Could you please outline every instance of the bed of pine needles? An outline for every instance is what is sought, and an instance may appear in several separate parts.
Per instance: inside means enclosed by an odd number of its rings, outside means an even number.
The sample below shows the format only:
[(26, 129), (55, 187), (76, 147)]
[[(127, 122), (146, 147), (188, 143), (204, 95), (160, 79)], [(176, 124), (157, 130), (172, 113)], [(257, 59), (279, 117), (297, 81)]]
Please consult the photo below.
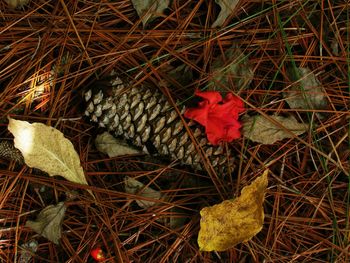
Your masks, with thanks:
[[(242, 0), (236, 10), (221, 28), (210, 28), (220, 9), (213, 1), (196, 1), (174, 0), (164, 14), (150, 23), (144, 28), (130, 1), (65, 1), (32, 0), (28, 5), (18, 9), (10, 9), (4, 1), (0, 1), (0, 140), (9, 140), (13, 138), (7, 129), (7, 116), (31, 122), (40, 122), (56, 127), (70, 139), (78, 152), (91, 190), (96, 195), (96, 201), (80, 186), (57, 177), (42, 176), (25, 165), (18, 165), (12, 161), (0, 160), (0, 262), (14, 262), (19, 259), (21, 245), (35, 237), (40, 242), (31, 262), (93, 262), (89, 254), (93, 248), (102, 247), (108, 262), (350, 262), (350, 237), (349, 124), (349, 63), (349, 7), (344, 1), (254, 1)], [(191, 96), (196, 88), (203, 88), (210, 77), (209, 68), (214, 58), (233, 45), (237, 45), (248, 58), (254, 72), (254, 78), (250, 86), (240, 90), (226, 86), (246, 102), (247, 113), (290, 113), (305, 120), (310, 116), (317, 128), (296, 138), (286, 139), (270, 145), (257, 144), (242, 137), (229, 144), (238, 160), (234, 176), (216, 175), (216, 179), (222, 187), (220, 193), (205, 171), (199, 172), (176, 164), (146, 156), (127, 156), (111, 158), (97, 151), (93, 143), (99, 129), (83, 117), (84, 107), (81, 91), (113, 70), (160, 89), (175, 101), (184, 101)], [(250, 241), (240, 244), (225, 252), (200, 252), (197, 243), (201, 208), (233, 197), (265, 169), (267, 164), (271, 170), (265, 204), (265, 223), (262, 231)], [(314, 111), (290, 109), (281, 95), (284, 88), (291, 84), (286, 77), (286, 65), (290, 63), (316, 71), (325, 91), (329, 107), (322, 111), (323, 119)], [(69, 200), (60, 245), (56, 245), (38, 236), (24, 224), (46, 206), (64, 200)], [(122, 180), (126, 175), (141, 180), (170, 198), (153, 207), (144, 210), (136, 205), (137, 196), (125, 193)], [(187, 64), (194, 71), (195, 81), (185, 88), (170, 80), (165, 87), (157, 85), (164, 77), (163, 68)], [(175, 228), (171, 228), (158, 219), (184, 218), (184, 222)]]

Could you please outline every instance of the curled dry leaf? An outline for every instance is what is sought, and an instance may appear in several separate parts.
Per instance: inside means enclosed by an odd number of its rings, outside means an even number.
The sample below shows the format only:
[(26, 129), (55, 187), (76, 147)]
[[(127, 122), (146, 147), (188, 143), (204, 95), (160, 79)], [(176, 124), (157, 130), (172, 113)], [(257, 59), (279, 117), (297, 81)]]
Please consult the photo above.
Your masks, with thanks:
[(56, 205), (50, 205), (43, 209), (39, 214), (36, 220), (32, 221), (28, 220), (25, 225), (25, 226), (29, 227), (37, 233), (41, 235), (56, 244), (59, 244), (59, 240), (61, 237), (61, 230), (63, 219), (65, 215), (66, 207), (64, 203), (65, 202), (61, 202)]
[[(293, 75), (291, 69), (289, 72), (290, 77), (292, 81), (297, 81), (293, 86), (283, 93), (283, 95), (291, 109), (305, 109), (310, 110), (325, 109), (327, 106), (327, 102), (325, 94), (325, 89), (315, 75), (309, 68), (297, 68), (297, 74)], [(300, 76), (294, 76), (298, 74)]]
[(128, 145), (123, 141), (115, 138), (110, 134), (107, 132), (105, 132), (96, 136), (95, 145), (98, 150), (103, 153), (107, 154), (110, 158), (125, 155), (138, 154), (142, 153), (142, 152)]
[(14, 135), (14, 143), (16, 148), (20, 150), (24, 158), (25, 163), (30, 167), (39, 169), (47, 173), (51, 176), (59, 175), (72, 182), (88, 185), (83, 170), (81, 166), (79, 157), (72, 144), (61, 132), (54, 128), (40, 123), (35, 123), (31, 124), (25, 121), (21, 121), (9, 118), (8, 130)]
[[(300, 123), (296, 120), (294, 116), (285, 117), (274, 115), (268, 117), (268, 118), (261, 115), (256, 116), (251, 117), (245, 116), (242, 118), (243, 122), (243, 127), (242, 131), (244, 136), (253, 141), (264, 144), (272, 144), (280, 140), (287, 138), (291, 138), (302, 134), (308, 130), (308, 125)], [(281, 126), (277, 125), (275, 122), (279, 123)]]
[(24, 6), (24, 5), (28, 4), (29, 0), (5, 0), (5, 1), (11, 8), (15, 8)]
[(201, 251), (224, 251), (242, 242), (245, 242), (249, 240), (258, 233), (260, 232), (263, 226), (264, 218), (263, 202), (268, 182), (268, 169), (263, 174), (263, 175), (255, 179), (250, 185), (243, 188), (240, 196), (233, 200), (226, 200), (219, 204), (209, 207), (203, 208), (200, 212), (201, 218), (200, 225), (200, 229), (198, 237), (198, 243)]
[(234, 45), (229, 49), (222, 55), (216, 58), (213, 63), (211, 68), (212, 74), (212, 78), (208, 84), (213, 86), (215, 90), (226, 92), (228, 88), (233, 86), (235, 90), (243, 89), (249, 86), (253, 79), (254, 75), (253, 69), (249, 63), (248, 59), (238, 46)]
[[(144, 187), (146, 186), (142, 183), (130, 177), (126, 176), (124, 181), (125, 185), (125, 189), (126, 193), (137, 195), (143, 197), (157, 200), (161, 199), (162, 196), (160, 192), (153, 189), (149, 187)], [(137, 204), (142, 208), (148, 208), (153, 206), (157, 204), (158, 203), (154, 201), (140, 200), (136, 200)]]
[(146, 26), (147, 22), (155, 18), (160, 16), (169, 5), (170, 4), (170, 0), (131, 0), (132, 3), (138, 15), (141, 19), (144, 27)]
[(212, 25), (213, 28), (222, 26), (225, 21), (233, 12), (235, 8), (239, 1), (240, 0), (215, 0), (216, 3), (220, 6), (221, 10), (217, 18), (213, 24)]

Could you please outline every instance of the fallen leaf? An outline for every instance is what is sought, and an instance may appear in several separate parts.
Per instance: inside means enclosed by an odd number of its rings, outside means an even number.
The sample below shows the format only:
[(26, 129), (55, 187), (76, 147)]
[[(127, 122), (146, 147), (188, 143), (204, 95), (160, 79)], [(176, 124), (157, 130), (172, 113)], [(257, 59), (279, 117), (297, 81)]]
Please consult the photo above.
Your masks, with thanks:
[(237, 90), (243, 89), (248, 87), (252, 81), (254, 76), (254, 73), (252, 68), (248, 61), (248, 59), (241, 50), (241, 49), (234, 45), (230, 48), (222, 55), (216, 58), (213, 63), (211, 69), (212, 75), (212, 79), (207, 83), (215, 88), (213, 89), (225, 92), (233, 85), (234, 89)]
[(103, 153), (107, 154), (110, 158), (125, 155), (138, 154), (142, 153), (142, 152), (134, 148), (129, 146), (124, 142), (121, 140), (115, 138), (110, 134), (107, 132), (105, 132), (96, 136), (95, 145), (98, 150)]
[[(285, 117), (274, 115), (270, 116), (267, 118), (261, 115), (249, 117), (245, 116), (242, 118), (243, 122), (243, 127), (242, 132), (244, 136), (253, 141), (264, 144), (272, 144), (280, 140), (287, 138), (291, 138), (302, 134), (308, 130), (308, 124), (299, 123), (294, 116)], [(272, 121), (278, 122), (281, 126), (277, 125)]]
[(14, 143), (16, 148), (20, 150), (24, 158), (25, 163), (30, 167), (39, 169), (47, 173), (51, 176), (59, 175), (72, 182), (88, 185), (81, 165), (79, 156), (75, 150), (73, 145), (61, 132), (54, 128), (40, 123), (35, 123), (31, 124), (25, 121), (21, 121), (9, 118), (8, 130), (14, 135)]
[(155, 18), (159, 17), (169, 5), (170, 4), (170, 0), (131, 0), (132, 3), (138, 15), (141, 19), (144, 27), (146, 26), (147, 22), (154, 19)]
[[(157, 200), (161, 199), (162, 196), (160, 192), (153, 189), (149, 187), (144, 187), (146, 186), (142, 183), (130, 177), (126, 176), (124, 181), (125, 185), (125, 189), (126, 193), (137, 195), (143, 197)], [(142, 208), (148, 208), (153, 206), (157, 204), (158, 203), (154, 201), (140, 200), (136, 200), (136, 203)]]
[(246, 242), (262, 230), (264, 219), (264, 212), (263, 207), (264, 197), (268, 183), (268, 170), (265, 170), (262, 176), (255, 179), (250, 185), (243, 188), (240, 196), (233, 200), (226, 200), (219, 204), (209, 207), (203, 208), (200, 212), (201, 218), (200, 225), (200, 229), (198, 237), (198, 242), (200, 250), (205, 251), (224, 251), (242, 242)]
[[(291, 69), (289, 72), (290, 79), (293, 81), (297, 81), (293, 86), (285, 91), (283, 95), (291, 109), (305, 109), (310, 110), (321, 109), (325, 109), (327, 106), (327, 102), (325, 94), (325, 89), (315, 75), (309, 68), (297, 68), (297, 74), (293, 75)], [(294, 76), (298, 74), (300, 76)]]
[(28, 0), (5, 0), (6, 3), (12, 8), (13, 8), (21, 7), (25, 5), (30, 1)]
[(61, 230), (63, 219), (65, 215), (66, 207), (64, 203), (65, 202), (61, 202), (56, 205), (50, 205), (44, 208), (39, 214), (36, 220), (32, 221), (28, 220), (25, 225), (25, 226), (29, 227), (37, 233), (41, 235), (56, 244), (59, 244), (59, 240), (61, 237)]
[(216, 3), (220, 6), (221, 10), (217, 18), (213, 24), (212, 23), (212, 28), (218, 27), (222, 26), (225, 21), (233, 12), (235, 8), (239, 1), (240, 0), (215, 0)]

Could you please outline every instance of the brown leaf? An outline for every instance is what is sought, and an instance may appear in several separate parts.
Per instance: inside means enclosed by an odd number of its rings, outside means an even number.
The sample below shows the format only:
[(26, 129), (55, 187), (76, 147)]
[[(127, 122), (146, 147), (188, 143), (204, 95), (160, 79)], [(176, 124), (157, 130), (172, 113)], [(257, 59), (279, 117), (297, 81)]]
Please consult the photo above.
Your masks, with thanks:
[(21, 121), (9, 118), (8, 130), (14, 135), (14, 143), (16, 148), (20, 150), (24, 158), (25, 163), (30, 167), (36, 168), (48, 173), (51, 176), (59, 175), (72, 182), (87, 185), (83, 169), (82, 169), (79, 156), (75, 150), (73, 145), (61, 132), (54, 128), (40, 123), (35, 123), (31, 124), (25, 121)]
[(209, 207), (203, 208), (200, 212), (201, 216), (200, 227), (198, 238), (198, 243), (201, 251), (224, 251), (242, 242), (245, 242), (249, 240), (255, 235), (260, 232), (263, 226), (264, 218), (263, 202), (268, 182), (268, 170), (265, 170), (262, 176), (255, 179), (250, 185), (243, 188), (240, 196), (233, 200), (226, 200), (219, 204)]
[[(249, 117), (243, 116), (243, 127), (242, 132), (244, 136), (253, 141), (264, 144), (272, 144), (280, 140), (287, 138), (293, 138), (293, 136), (297, 136), (302, 134), (308, 130), (308, 125), (300, 123), (296, 120), (294, 116), (285, 117), (274, 115), (270, 116), (267, 118), (261, 115)], [(279, 123), (281, 126), (275, 124), (275, 122)]]
[(325, 109), (327, 106), (327, 102), (325, 94), (325, 89), (315, 75), (309, 68), (297, 68), (297, 76), (295, 76), (291, 73), (292, 71), (289, 72), (290, 77), (293, 81), (297, 81), (293, 86), (283, 93), (283, 95), (291, 109), (305, 109), (309, 110), (320, 109)]
[(64, 203), (65, 202), (61, 202), (56, 205), (50, 205), (44, 208), (39, 214), (36, 220), (32, 221), (28, 220), (25, 225), (25, 226), (29, 227), (37, 233), (41, 235), (56, 244), (59, 244), (59, 240), (61, 237), (61, 230), (63, 219), (65, 215), (66, 207)]

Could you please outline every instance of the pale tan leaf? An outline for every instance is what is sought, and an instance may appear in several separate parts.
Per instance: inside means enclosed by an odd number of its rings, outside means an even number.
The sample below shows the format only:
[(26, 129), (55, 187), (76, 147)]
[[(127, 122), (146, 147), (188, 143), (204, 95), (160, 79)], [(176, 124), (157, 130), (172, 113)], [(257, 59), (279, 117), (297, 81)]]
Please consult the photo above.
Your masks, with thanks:
[(217, 18), (213, 24), (212, 23), (212, 28), (218, 27), (222, 26), (225, 21), (233, 12), (235, 8), (239, 1), (240, 0), (215, 0), (216, 3), (220, 6), (221, 10)]
[(214, 61), (211, 68), (212, 74), (212, 78), (208, 84), (213, 87), (211, 89), (222, 91), (227, 91), (233, 86), (235, 90), (243, 89), (248, 87), (253, 79), (254, 75), (253, 69), (249, 63), (247, 58), (241, 50), (241, 49), (234, 45), (232, 47), (225, 51), (224, 55), (217, 57)]
[(268, 183), (268, 169), (263, 174), (263, 175), (255, 179), (250, 185), (243, 188), (240, 196), (233, 200), (226, 200), (219, 204), (209, 207), (203, 208), (200, 212), (201, 218), (200, 225), (200, 229), (198, 237), (198, 243), (201, 251), (224, 251), (242, 242), (245, 242), (249, 240), (258, 233), (260, 232), (263, 226), (264, 218), (263, 202)]
[(125, 155), (138, 154), (142, 153), (142, 152), (134, 148), (129, 146), (124, 142), (121, 140), (115, 138), (110, 134), (108, 132), (104, 132), (104, 133), (97, 135), (95, 142), (96, 148), (101, 152), (107, 154), (110, 158)]
[[(126, 176), (124, 181), (125, 185), (125, 189), (126, 193), (132, 194), (151, 199), (159, 200), (162, 196), (161, 193), (149, 187), (144, 187), (146, 186), (142, 183), (134, 179), (127, 176)], [(157, 202), (155, 201), (151, 201), (145, 200), (139, 199), (141, 200), (136, 200), (137, 204), (142, 208), (148, 208), (153, 206), (157, 204)]]
[[(274, 115), (267, 117), (260, 115), (250, 117), (246, 116), (242, 117), (243, 123), (243, 127), (242, 131), (244, 136), (253, 141), (264, 144), (272, 144), (280, 140), (287, 138), (291, 138), (302, 134), (308, 130), (308, 125), (300, 123), (296, 120), (294, 116), (285, 117)], [(279, 123), (280, 125), (276, 124)]]
[(309, 68), (298, 68), (297, 73), (298, 77), (289, 70), (289, 75), (292, 81), (296, 81), (296, 83), (291, 87), (284, 92), (283, 95), (291, 109), (305, 109), (310, 110), (325, 109), (327, 106), (327, 102), (325, 94), (325, 89), (315, 75)]
[(44, 208), (39, 214), (36, 220), (32, 221), (28, 220), (25, 225), (25, 226), (29, 227), (37, 233), (41, 235), (56, 244), (59, 244), (59, 240), (61, 237), (61, 230), (63, 219), (65, 215), (66, 207), (64, 203), (65, 202), (61, 202), (56, 205), (50, 205)]
[(31, 124), (25, 121), (21, 121), (9, 118), (8, 130), (14, 135), (14, 143), (16, 148), (20, 150), (24, 158), (25, 163), (30, 167), (39, 169), (47, 173), (51, 176), (59, 175), (72, 182), (88, 185), (83, 170), (81, 166), (79, 157), (72, 144), (61, 132), (54, 128), (40, 123), (35, 123)]
[(21, 7), (25, 5), (30, 1), (28, 0), (5, 0), (5, 1), (10, 7), (14, 8)]
[(146, 26), (147, 22), (154, 19), (155, 18), (159, 17), (169, 5), (170, 4), (170, 0), (131, 0), (132, 3), (138, 15), (141, 19), (144, 27)]

